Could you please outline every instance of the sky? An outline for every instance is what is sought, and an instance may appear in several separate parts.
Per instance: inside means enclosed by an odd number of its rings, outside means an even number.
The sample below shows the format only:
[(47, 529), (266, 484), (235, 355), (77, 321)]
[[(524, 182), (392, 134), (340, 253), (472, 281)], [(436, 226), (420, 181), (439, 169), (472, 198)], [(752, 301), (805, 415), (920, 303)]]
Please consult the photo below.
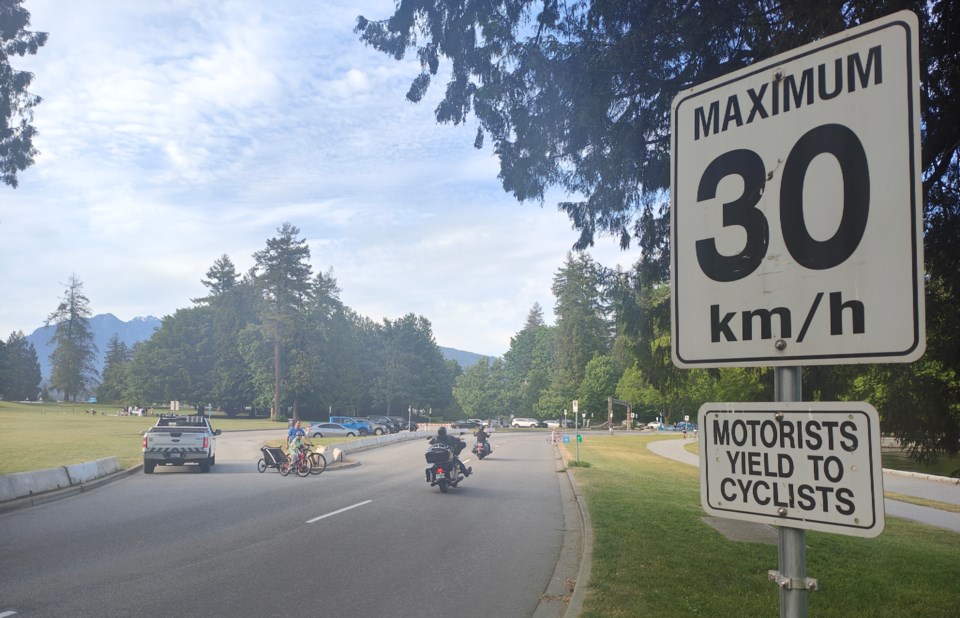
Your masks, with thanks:
[[(30, 91), (44, 99), (34, 110), (36, 164), (19, 174), (19, 189), (0, 184), (0, 285), (9, 292), (0, 309), (0, 339), (17, 330), (30, 335), (55, 310), (72, 274), (80, 280), (92, 314), (111, 313), (125, 321), (141, 316), (166, 317), (207, 292), (201, 281), (216, 259), (226, 254), (243, 274), (285, 221), (297, 226), (310, 247), (313, 272), (333, 272), (346, 305), (376, 322), (414, 313), (430, 320), (437, 345), (502, 357), (535, 303), (543, 307), (546, 323), (553, 323), (552, 280), (579, 235), (555, 204), (568, 197), (555, 191), (543, 202), (519, 202), (504, 191), (497, 178), (499, 164), (490, 147), (474, 149), (475, 119), (458, 126), (437, 124), (433, 114), (446, 80), (436, 80), (424, 102), (411, 104), (404, 95), (421, 68), (414, 53), (400, 62), (363, 45), (353, 31), (358, 15), (380, 20), (393, 14), (394, 0), (264, 1), (169, 0), (164, 2), (104, 0), (25, 0), (33, 31), (49, 32), (49, 40), (36, 56), (12, 59), (13, 68), (36, 74)], [(616, 240), (603, 236), (588, 253), (603, 266), (629, 268), (639, 257), (639, 250), (621, 251)]]

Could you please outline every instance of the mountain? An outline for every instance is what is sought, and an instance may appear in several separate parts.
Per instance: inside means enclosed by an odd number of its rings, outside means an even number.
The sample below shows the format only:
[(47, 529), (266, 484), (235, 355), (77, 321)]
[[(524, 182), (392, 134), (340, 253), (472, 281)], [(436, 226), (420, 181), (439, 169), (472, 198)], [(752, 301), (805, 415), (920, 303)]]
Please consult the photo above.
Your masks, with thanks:
[[(95, 365), (98, 372), (102, 372), (106, 351), (109, 342), (116, 334), (123, 343), (132, 348), (134, 344), (149, 339), (161, 324), (161, 320), (152, 316), (134, 318), (127, 322), (122, 321), (110, 313), (93, 316), (90, 320), (91, 328), (98, 351), (98, 355)], [(35, 346), (41, 370), (43, 383), (48, 382), (50, 377), (50, 366), (49, 357), (54, 348), (49, 342), (55, 331), (55, 326), (51, 325), (38, 328), (25, 339)], [(470, 367), (486, 356), (480, 354), (439, 346), (445, 359), (457, 361), (464, 370)]]
[[(122, 321), (111, 314), (99, 314), (89, 319), (94, 341), (98, 349), (98, 354), (95, 365), (98, 372), (102, 372), (105, 356), (109, 341), (116, 335), (125, 344), (130, 347), (139, 342), (149, 339), (153, 333), (161, 324), (161, 320), (153, 316), (143, 317), (137, 317), (127, 322)], [(33, 344), (36, 350), (41, 370), (43, 382), (48, 382), (51, 374), (49, 357), (55, 347), (49, 342), (55, 331), (55, 326), (51, 325), (38, 328), (31, 334), (26, 337), (27, 341)]]
[(456, 360), (464, 370), (476, 364), (483, 358), (489, 358), (484, 355), (441, 346), (439, 346), (445, 360)]

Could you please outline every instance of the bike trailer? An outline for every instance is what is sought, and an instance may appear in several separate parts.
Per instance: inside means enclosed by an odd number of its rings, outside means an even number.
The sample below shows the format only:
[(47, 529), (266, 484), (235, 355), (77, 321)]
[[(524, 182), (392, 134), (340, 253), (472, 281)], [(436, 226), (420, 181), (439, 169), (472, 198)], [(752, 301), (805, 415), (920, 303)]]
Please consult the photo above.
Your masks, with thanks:
[(278, 447), (260, 447), (265, 461), (269, 467), (277, 467), (288, 458), (282, 449)]

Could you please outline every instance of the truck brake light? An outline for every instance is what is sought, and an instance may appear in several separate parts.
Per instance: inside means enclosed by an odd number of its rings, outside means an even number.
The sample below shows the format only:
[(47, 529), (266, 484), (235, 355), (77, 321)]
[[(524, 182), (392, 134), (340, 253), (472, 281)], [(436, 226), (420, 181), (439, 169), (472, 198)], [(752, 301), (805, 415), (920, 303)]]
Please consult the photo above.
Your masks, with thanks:
[(147, 437), (148, 436), (144, 435), (142, 441), (142, 447), (145, 451), (147, 447)]
[(208, 437), (204, 437), (203, 440), (203, 448), (205, 449), (209, 447), (209, 439)]

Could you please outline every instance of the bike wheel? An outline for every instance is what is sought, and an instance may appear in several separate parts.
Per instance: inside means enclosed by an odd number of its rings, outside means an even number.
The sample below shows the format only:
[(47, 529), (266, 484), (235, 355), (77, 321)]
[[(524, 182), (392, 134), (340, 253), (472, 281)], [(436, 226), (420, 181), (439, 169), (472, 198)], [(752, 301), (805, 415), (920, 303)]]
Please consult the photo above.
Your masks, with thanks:
[(311, 474), (312, 464), (311, 459), (307, 457), (303, 457), (297, 465), (297, 475), (301, 477), (306, 477)]
[(281, 476), (287, 476), (291, 472), (291, 468), (289, 462), (284, 462), (280, 464), (279, 469)]
[(448, 489), (448, 487), (447, 480), (444, 478), (437, 481), (438, 486), (442, 494), (443, 493), (447, 493)]
[(325, 458), (322, 454), (318, 453), (313, 453), (311, 457), (312, 465), (311, 474), (320, 474), (325, 470), (327, 463)]
[(257, 466), (258, 472), (262, 473), (265, 472), (266, 468), (267, 468), (266, 463), (264, 459), (260, 459), (257, 463)]

